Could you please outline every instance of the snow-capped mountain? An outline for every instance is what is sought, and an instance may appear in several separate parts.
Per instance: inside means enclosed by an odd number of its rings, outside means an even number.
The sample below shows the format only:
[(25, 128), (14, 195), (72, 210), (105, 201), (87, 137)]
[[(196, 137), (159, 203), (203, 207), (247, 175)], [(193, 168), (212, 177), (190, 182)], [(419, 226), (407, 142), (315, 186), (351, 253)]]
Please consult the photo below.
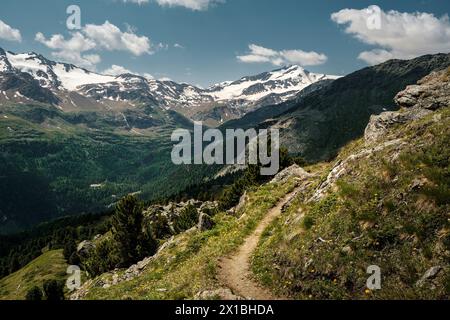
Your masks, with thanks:
[(270, 96), (277, 98), (275, 103), (279, 103), (290, 99), (296, 96), (307, 87), (317, 82), (325, 80), (336, 80), (339, 76), (332, 76), (328, 75), (311, 73), (299, 66), (293, 65), (269, 72), (267, 72), (254, 76), (244, 77), (239, 80), (232, 82), (226, 82), (212, 86), (208, 90), (209, 94), (218, 102), (233, 102), (237, 105), (254, 105)]
[[(95, 102), (110, 101), (129, 103), (144, 103), (148, 105), (161, 107), (168, 110), (176, 110), (195, 120), (197, 112), (208, 113), (209, 108), (216, 108), (213, 112), (217, 113), (217, 107), (225, 108), (221, 112), (219, 122), (245, 114), (262, 106), (275, 105), (294, 98), (305, 89), (316, 83), (324, 81), (331, 81), (339, 77), (320, 74), (311, 73), (298, 66), (290, 66), (253, 76), (244, 77), (236, 81), (229, 81), (217, 84), (205, 89), (187, 84), (152, 79), (132, 74), (125, 74), (117, 76), (95, 73), (71, 64), (56, 62), (50, 60), (34, 52), (17, 54), (0, 49), (0, 92), (7, 100), (17, 97), (15, 90), (24, 98), (45, 102), (45, 99), (36, 99), (41, 95), (52, 98), (48, 101), (64, 110), (64, 104), (60, 102), (70, 100), (71, 107), (77, 107), (76, 103), (68, 95), (75, 93)], [(24, 90), (30, 87), (34, 90)]]

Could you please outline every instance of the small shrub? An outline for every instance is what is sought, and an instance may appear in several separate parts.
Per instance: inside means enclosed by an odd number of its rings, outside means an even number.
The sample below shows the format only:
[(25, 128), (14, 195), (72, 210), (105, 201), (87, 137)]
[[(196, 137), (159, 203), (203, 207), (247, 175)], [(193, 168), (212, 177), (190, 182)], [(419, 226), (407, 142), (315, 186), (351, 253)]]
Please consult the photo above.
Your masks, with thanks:
[(38, 301), (42, 300), (43, 296), (42, 290), (39, 287), (35, 286), (29, 290), (26, 295), (26, 300), (33, 301)]
[(64, 294), (63, 290), (64, 286), (63, 282), (55, 280), (48, 280), (44, 282), (43, 287), (46, 300), (53, 301), (59, 301), (64, 300)]
[(309, 216), (305, 216), (302, 222), (302, 226), (307, 230), (309, 230), (314, 226), (315, 222), (313, 217)]
[(187, 230), (191, 228), (197, 224), (199, 215), (197, 209), (192, 205), (188, 205), (181, 213), (179, 217), (175, 220), (174, 224), (174, 228), (177, 233), (179, 233)]

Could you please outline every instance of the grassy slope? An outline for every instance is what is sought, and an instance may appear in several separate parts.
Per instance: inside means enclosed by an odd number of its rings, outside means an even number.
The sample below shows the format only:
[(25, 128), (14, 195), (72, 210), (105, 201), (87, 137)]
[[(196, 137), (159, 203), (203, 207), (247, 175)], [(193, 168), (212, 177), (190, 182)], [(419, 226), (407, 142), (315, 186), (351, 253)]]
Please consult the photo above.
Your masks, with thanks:
[(191, 299), (198, 291), (220, 287), (216, 277), (217, 263), (219, 258), (229, 253), (240, 245), (245, 237), (253, 230), (266, 212), (278, 202), (280, 198), (293, 189), (294, 183), (290, 181), (281, 186), (272, 184), (266, 185), (250, 193), (251, 200), (247, 204), (243, 210), (244, 217), (240, 219), (222, 213), (215, 216), (216, 225), (214, 229), (201, 233), (196, 231), (176, 236), (175, 243), (166, 250), (155, 261), (150, 264), (142, 275), (132, 281), (124, 282), (106, 289), (101, 288), (102, 279), (112, 275), (106, 274), (86, 284), (89, 289), (86, 299)]
[[(332, 168), (332, 163), (323, 163), (307, 168), (317, 174), (316, 181), (296, 199), (285, 214), (266, 230), (253, 260), (253, 269), (257, 278), (276, 292), (298, 299), (411, 299), (440, 299), (449, 297), (449, 277), (450, 246), (448, 161), (450, 157), (450, 110), (446, 109), (406, 126), (400, 126), (385, 137), (386, 141), (401, 138), (406, 142), (397, 160), (389, 162), (395, 151), (392, 147), (352, 163), (350, 173), (346, 174), (328, 196), (316, 203), (305, 203)], [(101, 287), (106, 278), (111, 279), (111, 274), (106, 274), (88, 283), (87, 299), (190, 299), (200, 290), (219, 288), (221, 284), (216, 279), (217, 259), (237, 248), (269, 209), (292, 188), (292, 184), (281, 186), (267, 184), (250, 193), (250, 199), (244, 208), (245, 218), (241, 220), (222, 214), (215, 216), (217, 226), (212, 230), (201, 233), (196, 232), (183, 234), (136, 279), (105, 289)], [(382, 271), (382, 291), (366, 291), (367, 267), (374, 264), (380, 266)], [(444, 266), (438, 276), (421, 288), (414, 287), (416, 282), (431, 266)], [(344, 159), (365, 147), (363, 139), (351, 143), (340, 152), (339, 159)], [(411, 187), (416, 178), (423, 178), (426, 183), (419, 189)]]
[(62, 253), (62, 250), (52, 250), (43, 254), (18, 271), (0, 280), (0, 300), (20, 300), (24, 299), (28, 290), (35, 286), (42, 287), (44, 280), (53, 279), (61, 280), (65, 279), (67, 266)]
[[(277, 291), (301, 299), (340, 299), (345, 298), (370, 299), (448, 299), (450, 295), (450, 202), (450, 173), (449, 169), (450, 149), (450, 110), (446, 109), (404, 126), (399, 126), (383, 139), (387, 141), (400, 138), (406, 142), (396, 160), (392, 160), (396, 152), (390, 148), (353, 162), (350, 171), (339, 180), (336, 188), (320, 202), (304, 203), (312, 189), (299, 197), (286, 215), (268, 230), (254, 257), (253, 268), (260, 280)], [(382, 290), (366, 291), (366, 268), (370, 265), (381, 266), (382, 278)], [(435, 266), (444, 267), (436, 278), (419, 288), (414, 285), (428, 269)], [(365, 142), (361, 139), (346, 147), (339, 157), (343, 159), (363, 148)], [(417, 179), (423, 182), (417, 187)]]

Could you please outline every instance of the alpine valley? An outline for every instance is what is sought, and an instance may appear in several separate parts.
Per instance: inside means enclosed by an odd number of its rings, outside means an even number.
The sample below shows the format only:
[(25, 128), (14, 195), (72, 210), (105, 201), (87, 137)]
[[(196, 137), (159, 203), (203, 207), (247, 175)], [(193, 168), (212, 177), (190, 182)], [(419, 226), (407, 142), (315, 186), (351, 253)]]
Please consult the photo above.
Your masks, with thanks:
[[(450, 157), (450, 53), (421, 56), (410, 60), (391, 60), (341, 76), (315, 74), (295, 65), (214, 85), (206, 89), (187, 84), (152, 79), (132, 74), (112, 75), (100, 74), (69, 64), (55, 62), (35, 53), (18, 54), (0, 49), (0, 233), (0, 299), (41, 299), (43, 289), (47, 299), (189, 299), (262, 300), (285, 299), (448, 299), (450, 295), (449, 161)], [(178, 128), (192, 130), (194, 120), (223, 131), (231, 128), (280, 129), (280, 172), (273, 176), (260, 176), (259, 165), (237, 166), (177, 166), (171, 163), (171, 133)], [(82, 286), (63, 289), (68, 265), (78, 265), (83, 271)], [(367, 286), (368, 267), (376, 265), (382, 270), (382, 289)]]
[(230, 119), (235, 119), (266, 106), (276, 109), (283, 103), (298, 100), (304, 95), (329, 84), (339, 77), (311, 73), (298, 66), (291, 66), (258, 75), (218, 84), (206, 89), (170, 81), (161, 81), (130, 74), (114, 76), (95, 73), (73, 65), (51, 61), (36, 53), (17, 54), (0, 49), (0, 129), (1, 167), (0, 232), (16, 231), (62, 215), (101, 211), (113, 206), (117, 199), (128, 193), (140, 193), (144, 199), (152, 200), (175, 194), (213, 174), (217, 168), (204, 170), (172, 166), (170, 159), (171, 143), (170, 136), (175, 128), (193, 129), (192, 121), (203, 121), (205, 125), (218, 126)]

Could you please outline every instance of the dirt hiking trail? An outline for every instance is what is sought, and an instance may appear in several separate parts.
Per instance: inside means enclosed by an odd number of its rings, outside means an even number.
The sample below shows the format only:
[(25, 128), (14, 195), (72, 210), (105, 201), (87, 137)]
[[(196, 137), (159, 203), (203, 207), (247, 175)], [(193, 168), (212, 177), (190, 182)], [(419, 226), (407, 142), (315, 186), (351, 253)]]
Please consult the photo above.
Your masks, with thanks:
[(251, 257), (257, 246), (263, 232), (277, 217), (281, 215), (283, 206), (293, 198), (298, 193), (298, 188), (280, 200), (277, 205), (268, 211), (268, 212), (260, 222), (252, 234), (247, 237), (244, 242), (233, 254), (228, 257), (221, 258), (219, 261), (219, 272), (218, 276), (219, 280), (233, 291), (233, 293), (247, 299), (258, 300), (284, 300), (288, 298), (276, 296), (267, 289), (258, 284), (253, 278), (253, 274), (251, 270)]

